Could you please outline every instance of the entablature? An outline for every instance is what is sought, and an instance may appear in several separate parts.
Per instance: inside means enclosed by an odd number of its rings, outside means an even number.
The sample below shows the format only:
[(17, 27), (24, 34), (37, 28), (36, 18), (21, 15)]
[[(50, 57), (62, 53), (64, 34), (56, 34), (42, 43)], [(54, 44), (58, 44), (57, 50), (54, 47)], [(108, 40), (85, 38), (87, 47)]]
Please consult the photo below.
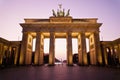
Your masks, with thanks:
[(52, 17), (54, 16), (50, 17), (49, 19), (24, 19), (25, 21), (25, 23), (32, 23), (30, 24), (37, 23), (84, 23), (82, 22), (87, 23), (97, 23), (98, 18), (80, 18), (74, 19), (70, 16), (66, 17)]

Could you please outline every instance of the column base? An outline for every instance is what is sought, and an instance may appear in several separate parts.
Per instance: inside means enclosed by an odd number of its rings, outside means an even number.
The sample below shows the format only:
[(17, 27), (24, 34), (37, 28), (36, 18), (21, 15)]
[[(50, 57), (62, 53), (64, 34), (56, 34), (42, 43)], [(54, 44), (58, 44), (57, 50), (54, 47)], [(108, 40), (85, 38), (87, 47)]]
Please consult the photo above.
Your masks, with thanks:
[(87, 64), (78, 64), (78, 66), (90, 66)]
[(31, 64), (34, 66), (43, 66), (45, 64)]
[(82, 64), (76, 64), (79, 66), (85, 66)]
[(73, 64), (67, 64), (67, 66), (73, 66)]
[(55, 66), (55, 64), (48, 64), (48, 66)]

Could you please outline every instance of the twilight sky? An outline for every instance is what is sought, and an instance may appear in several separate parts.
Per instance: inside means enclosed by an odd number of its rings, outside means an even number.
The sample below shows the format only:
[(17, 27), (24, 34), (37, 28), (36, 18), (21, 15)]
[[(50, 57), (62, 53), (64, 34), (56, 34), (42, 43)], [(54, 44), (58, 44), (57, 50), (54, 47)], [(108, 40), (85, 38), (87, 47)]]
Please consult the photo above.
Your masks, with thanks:
[[(50, 18), (48, 17), (52, 16), (52, 9), (57, 10), (58, 6), (58, 4), (62, 4), (63, 5), (62, 7), (66, 9), (64, 10), (70, 9), (70, 15), (74, 18), (98, 18), (98, 22), (103, 23), (103, 24), (100, 29), (100, 39), (103, 40), (113, 40), (119, 38), (120, 38), (120, 0), (0, 0), (0, 37), (2, 37), (9, 40), (21, 40), (22, 36), (22, 29), (19, 24), (24, 22), (24, 18)], [(66, 55), (66, 44), (65, 39), (60, 39), (62, 40), (57, 39), (56, 42), (56, 53), (62, 54), (60, 55), (56, 54), (56, 56), (59, 56), (59, 60), (61, 58), (65, 59), (65, 57), (63, 58), (64, 55)], [(76, 45), (72, 47), (76, 49), (73, 49), (74, 52), (73, 53), (77, 52), (77, 50), (75, 46), (77, 46), (77, 40), (73, 40), (73, 44)], [(45, 40), (46, 44), (45, 42), (46, 47), (45, 48), (45, 52), (47, 52), (49, 51), (47, 46), (49, 41), (47, 40)], [(63, 43), (61, 49), (59, 43)]]

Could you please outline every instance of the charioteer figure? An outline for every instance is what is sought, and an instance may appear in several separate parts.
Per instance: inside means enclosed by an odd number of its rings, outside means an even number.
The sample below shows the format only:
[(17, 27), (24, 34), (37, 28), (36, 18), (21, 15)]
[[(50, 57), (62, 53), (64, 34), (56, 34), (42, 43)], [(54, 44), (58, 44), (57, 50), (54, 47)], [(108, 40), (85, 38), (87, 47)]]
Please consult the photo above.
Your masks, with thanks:
[(54, 18), (55, 17), (68, 17), (70, 14), (70, 10), (69, 8), (66, 14), (65, 13), (65, 9), (62, 10), (62, 4), (59, 4), (59, 10), (58, 8), (57, 13), (53, 10), (55, 9), (52, 10)]

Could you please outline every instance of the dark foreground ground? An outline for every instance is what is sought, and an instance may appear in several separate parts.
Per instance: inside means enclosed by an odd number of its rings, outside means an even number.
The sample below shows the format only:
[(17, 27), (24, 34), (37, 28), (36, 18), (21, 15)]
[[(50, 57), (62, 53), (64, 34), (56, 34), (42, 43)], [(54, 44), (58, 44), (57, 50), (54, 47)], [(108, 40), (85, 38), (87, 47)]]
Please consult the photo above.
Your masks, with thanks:
[(89, 66), (84, 67), (78, 66), (69, 66), (57, 64), (56, 66), (24, 66), (20, 67), (8, 68), (0, 69), (0, 80), (120, 80), (120, 69), (113, 68), (103, 67), (95, 67), (91, 66), (87, 67)]

